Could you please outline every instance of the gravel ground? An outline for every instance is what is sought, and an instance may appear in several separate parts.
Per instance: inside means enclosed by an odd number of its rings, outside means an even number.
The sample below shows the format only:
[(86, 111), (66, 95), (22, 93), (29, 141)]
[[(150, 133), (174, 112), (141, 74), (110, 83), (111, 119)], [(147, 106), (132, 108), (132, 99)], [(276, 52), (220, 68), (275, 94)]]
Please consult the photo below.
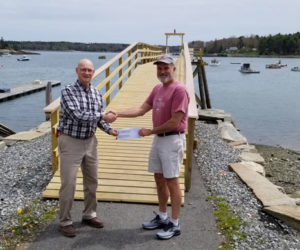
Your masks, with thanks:
[[(235, 244), (234, 249), (300, 249), (300, 239), (298, 233), (278, 220), (268, 215), (261, 211), (262, 207), (261, 203), (257, 200), (249, 188), (241, 182), (238, 176), (233, 172), (228, 172), (228, 163), (239, 162), (239, 153), (221, 139), (218, 135), (217, 126), (213, 124), (208, 124), (198, 121), (196, 124), (196, 134), (199, 140), (199, 146), (194, 153), (197, 166), (200, 170), (207, 189), (210, 195), (224, 198), (228, 203), (233, 211), (244, 223), (240, 231), (248, 236)], [(4, 225), (10, 222), (13, 217), (17, 215), (16, 211), (32, 200), (41, 199), (42, 193), (52, 176), (51, 169), (50, 136), (49, 134), (29, 142), (18, 142), (4, 150), (0, 150), (0, 235), (3, 233)], [(48, 200), (47, 202), (57, 204), (57, 201), (52, 201)]]
[[(294, 230), (273, 217), (261, 211), (262, 205), (256, 198), (251, 191), (239, 178), (234, 172), (229, 172), (227, 164), (239, 161), (239, 156), (238, 151), (236, 151), (218, 136), (217, 125), (202, 123), (204, 122), (197, 122), (196, 129), (199, 141), (199, 146), (195, 153), (196, 162), (201, 172), (204, 181), (210, 195), (224, 198), (228, 203), (233, 211), (244, 223), (240, 231), (248, 236), (242, 240), (235, 243), (234, 249), (300, 249), (300, 239), (299, 234)], [(226, 175), (222, 174), (224, 171)]]
[[(51, 153), (50, 134), (49, 134), (28, 142), (18, 142), (9, 147), (0, 151), (0, 235), (2, 235), (4, 229), (7, 225), (11, 226), (11, 219), (15, 216), (17, 216), (17, 208), (23, 209), (25, 205), (30, 204), (32, 200), (37, 200), (41, 199), (42, 193), (52, 176), (51, 163)], [(45, 205), (56, 202), (48, 200)]]

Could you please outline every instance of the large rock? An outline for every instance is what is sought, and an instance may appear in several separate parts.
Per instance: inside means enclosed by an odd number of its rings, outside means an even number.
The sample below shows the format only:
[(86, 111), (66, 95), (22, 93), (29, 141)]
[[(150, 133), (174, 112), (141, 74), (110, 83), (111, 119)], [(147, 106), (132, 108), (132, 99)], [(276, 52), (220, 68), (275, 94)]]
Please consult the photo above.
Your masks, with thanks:
[(6, 148), (6, 143), (4, 141), (0, 141), (0, 150), (2, 150)]
[(49, 133), (51, 130), (51, 125), (50, 121), (47, 121), (42, 123), (36, 128), (37, 133), (38, 132), (45, 133)]
[(224, 122), (218, 125), (218, 130), (221, 138), (229, 142), (237, 142), (246, 144), (247, 143), (247, 139), (237, 131), (237, 129), (229, 122)]
[(231, 122), (232, 120), (232, 118), (230, 114), (225, 112), (224, 110), (218, 109), (199, 109), (198, 112), (199, 120), (220, 120), (224, 121), (225, 120)]
[(298, 230), (300, 230), (300, 207), (298, 206), (280, 205), (278, 206), (273, 206), (265, 208), (264, 209), (266, 212), (283, 221), (287, 224)]
[(256, 196), (262, 203), (265, 207), (272, 206), (284, 205), (288, 205), (295, 206), (296, 204), (295, 200), (291, 198), (279, 191), (277, 187), (271, 182), (267, 179), (253, 170), (250, 166), (245, 166), (244, 164), (236, 163), (231, 163), (229, 168), (236, 172), (242, 180), (246, 183), (249, 188), (251, 188)]
[(300, 190), (296, 191), (288, 196), (292, 197), (290, 198), (300, 198), (300, 191), (298, 191)]
[(7, 144), (14, 141), (29, 141), (36, 138), (44, 135), (46, 133), (43, 133), (35, 131), (22, 131), (24, 132), (19, 132), (17, 133), (4, 138), (3, 141)]
[(265, 162), (264, 158), (258, 153), (245, 152), (241, 152), (240, 157), (243, 159), (241, 160), (247, 161), (259, 163), (264, 164)]
[(263, 166), (257, 163), (248, 161), (244, 161), (240, 162), (240, 164), (250, 168), (254, 171), (262, 175), (263, 176), (265, 176), (265, 170)]
[(244, 144), (242, 145), (234, 145), (234, 148), (240, 150), (244, 152), (256, 153), (258, 152), (255, 146), (254, 145)]

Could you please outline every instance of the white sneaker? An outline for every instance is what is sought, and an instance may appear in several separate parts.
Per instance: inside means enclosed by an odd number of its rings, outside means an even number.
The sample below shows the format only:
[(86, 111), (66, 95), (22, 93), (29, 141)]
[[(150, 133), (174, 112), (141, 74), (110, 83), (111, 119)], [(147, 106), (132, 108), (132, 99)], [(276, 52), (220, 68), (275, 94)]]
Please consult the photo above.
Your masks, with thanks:
[(169, 222), (163, 229), (156, 234), (157, 238), (162, 239), (169, 239), (173, 237), (173, 236), (177, 236), (181, 234), (180, 225), (176, 226), (171, 222)]
[(143, 228), (145, 229), (152, 230), (156, 229), (163, 228), (168, 224), (169, 220), (168, 218), (164, 220), (161, 219), (159, 215), (154, 212), (156, 215), (156, 217), (150, 221), (148, 222), (144, 222), (142, 225)]

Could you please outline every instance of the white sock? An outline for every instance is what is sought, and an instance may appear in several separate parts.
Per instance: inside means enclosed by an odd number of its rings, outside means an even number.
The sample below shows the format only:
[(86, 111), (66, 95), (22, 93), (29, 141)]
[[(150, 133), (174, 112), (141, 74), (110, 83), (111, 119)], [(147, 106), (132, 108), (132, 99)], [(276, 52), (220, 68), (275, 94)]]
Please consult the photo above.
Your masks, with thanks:
[(167, 212), (163, 212), (159, 211), (158, 214), (162, 220), (166, 220), (168, 217), (168, 216)]
[(179, 222), (179, 219), (175, 219), (171, 218), (170, 221), (176, 226), (178, 226)]

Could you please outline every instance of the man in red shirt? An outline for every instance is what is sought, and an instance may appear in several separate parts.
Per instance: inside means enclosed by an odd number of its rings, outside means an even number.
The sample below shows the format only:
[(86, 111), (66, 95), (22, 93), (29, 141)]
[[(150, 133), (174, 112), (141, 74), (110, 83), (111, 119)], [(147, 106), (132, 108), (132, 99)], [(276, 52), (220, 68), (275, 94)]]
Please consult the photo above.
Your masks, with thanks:
[[(185, 132), (187, 125), (189, 97), (188, 93), (184, 85), (174, 79), (174, 76), (176, 68), (172, 57), (168, 55), (161, 55), (154, 63), (157, 67), (157, 76), (160, 81), (154, 88), (144, 103), (139, 107), (117, 112), (117, 117), (133, 117), (142, 116), (152, 109), (153, 128), (140, 128), (139, 135), (144, 136), (155, 135), (149, 157), (149, 172), (154, 173), (157, 190), (159, 205), (159, 210), (155, 218), (148, 222), (142, 224), (143, 228), (150, 230), (160, 228), (164, 229), (156, 234), (159, 239), (169, 239), (181, 233), (179, 222), (179, 218), (181, 205), (181, 192), (178, 178), (180, 173), (180, 168), (184, 152), (185, 144)], [(172, 211), (170, 219), (167, 214), (167, 203), (170, 196)]]

